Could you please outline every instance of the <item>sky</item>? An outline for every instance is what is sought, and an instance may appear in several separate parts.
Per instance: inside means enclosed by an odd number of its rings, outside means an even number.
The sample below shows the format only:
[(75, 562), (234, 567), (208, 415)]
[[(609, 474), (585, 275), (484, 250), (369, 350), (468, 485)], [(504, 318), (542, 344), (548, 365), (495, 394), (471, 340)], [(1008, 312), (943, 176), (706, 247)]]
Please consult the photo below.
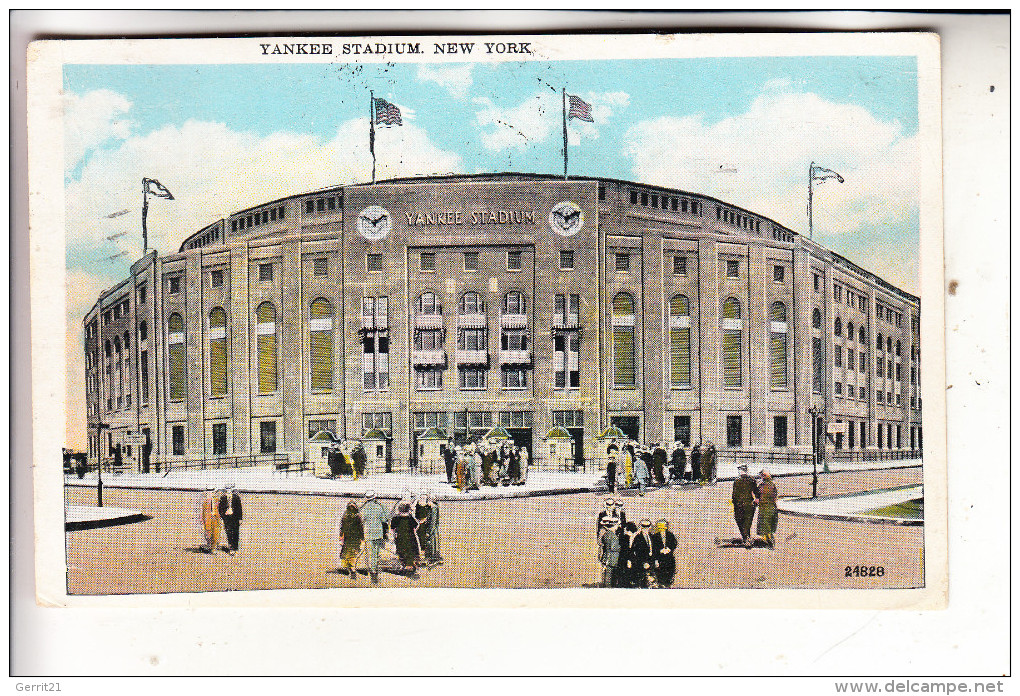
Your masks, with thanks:
[(176, 200), (151, 199), (148, 218), (150, 249), (174, 253), (185, 236), (231, 212), (279, 197), (324, 187), (371, 180), (368, 123), (370, 90), (401, 108), (404, 126), (377, 129), (377, 177), (504, 171), (562, 174), (562, 87), (591, 103), (594, 122), (569, 121), (571, 175), (612, 177), (707, 194), (764, 215), (806, 234), (807, 169), (811, 161), (841, 173), (846, 183), (826, 181), (815, 189), (814, 239), (915, 295), (918, 288), (919, 164), (916, 60), (912, 57), (722, 58), (441, 64), (65, 65), (63, 79), (67, 288), (68, 446), (85, 446), (82, 318), (102, 291), (127, 276), (130, 263), (141, 255), (141, 179), (156, 178), (172, 192)]

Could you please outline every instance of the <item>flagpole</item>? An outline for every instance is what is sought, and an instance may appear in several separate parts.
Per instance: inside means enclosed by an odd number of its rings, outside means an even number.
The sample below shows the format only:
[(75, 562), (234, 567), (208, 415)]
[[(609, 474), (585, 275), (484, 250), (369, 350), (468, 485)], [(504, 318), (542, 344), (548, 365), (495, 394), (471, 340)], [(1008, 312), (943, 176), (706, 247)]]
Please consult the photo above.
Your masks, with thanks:
[(143, 253), (143, 257), (147, 252), (147, 221), (148, 199), (148, 180), (143, 177), (143, 197), (142, 220)]
[(812, 208), (813, 202), (813, 172), (815, 165), (812, 160), (809, 167), (809, 183), (808, 206), (809, 228), (809, 239), (813, 238), (813, 212)]
[(564, 179), (568, 179), (568, 146), (567, 123), (566, 100), (566, 95), (565, 88), (563, 88), (562, 93), (563, 132), (563, 144), (564, 166)]
[(374, 185), (376, 178), (376, 158), (374, 146), (375, 142), (375, 131), (374, 124), (375, 118), (374, 95), (374, 91), (370, 91), (370, 151), (372, 155), (372, 182)]

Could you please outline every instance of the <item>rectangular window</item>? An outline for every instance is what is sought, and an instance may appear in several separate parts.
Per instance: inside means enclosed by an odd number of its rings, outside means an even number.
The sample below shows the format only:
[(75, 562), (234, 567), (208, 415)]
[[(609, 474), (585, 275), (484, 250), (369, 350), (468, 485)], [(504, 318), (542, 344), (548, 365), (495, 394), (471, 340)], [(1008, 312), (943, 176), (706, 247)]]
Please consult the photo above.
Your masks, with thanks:
[(605, 200), (606, 198), (606, 188), (604, 185), (600, 185), (598, 189), (598, 199), (601, 200)]
[(561, 270), (574, 270), (574, 256), (572, 250), (561, 250), (559, 254), (559, 266)]
[(418, 369), (416, 372), (416, 381), (418, 390), (433, 390), (442, 389), (443, 385), (442, 377), (443, 373), (441, 369)]
[(728, 415), (726, 418), (726, 425), (727, 447), (732, 448), (737, 448), (742, 446), (742, 416), (736, 415)]
[(735, 260), (726, 260), (726, 276), (729, 278), (735, 278), (739, 277), (739, 261)]
[(833, 287), (834, 302), (838, 303), (842, 302), (842, 288), (838, 284), (834, 284)]
[(140, 362), (141, 398), (141, 404), (147, 404), (149, 400), (149, 385), (148, 383), (149, 371), (147, 355), (147, 351), (144, 350), (140, 352)]
[(183, 456), (185, 453), (184, 425), (174, 425), (172, 428), (172, 452), (174, 456)]
[(617, 272), (626, 272), (630, 270), (630, 258), (629, 254), (623, 253), (615, 253), (615, 268)]
[(459, 330), (458, 341), (458, 348), (462, 350), (486, 350), (487, 347), (486, 342), (487, 329), (464, 328)]
[(138, 304), (146, 304), (146, 299), (147, 293), (146, 286), (143, 285), (138, 288)]
[(675, 255), (673, 258), (673, 275), (686, 276), (687, 274), (687, 256)]
[(855, 370), (855, 351), (851, 349), (847, 349), (847, 368), (851, 370)]
[(859, 354), (859, 371), (862, 373), (866, 372), (867, 360), (866, 353), (862, 351)]
[(647, 192), (642, 192), (641, 195), (641, 205), (644, 206), (648, 206), (649, 202), (649, 196)]
[(876, 362), (876, 375), (882, 378), (883, 374), (883, 361), (879, 358)]
[(260, 449), (261, 453), (266, 454), (274, 453), (277, 451), (276, 434), (276, 421), (264, 421), (260, 423)]
[(308, 425), (308, 437), (310, 438), (319, 432), (326, 431), (336, 436), (337, 432), (337, 421), (332, 419), (321, 419), (319, 420), (309, 420)]
[(812, 340), (813, 391), (816, 393), (822, 393), (823, 385), (823, 357), (822, 340), (818, 337), (813, 337)]
[(382, 254), (378, 253), (369, 253), (367, 256), (367, 272), (381, 272), (383, 269), (383, 263)]
[(773, 433), (774, 447), (787, 447), (788, 440), (787, 421), (787, 416), (773, 416)]
[(465, 271), (478, 271), (479, 253), (474, 251), (473, 251), (471, 252), (464, 252), (463, 257)]
[(502, 386), (506, 389), (518, 389), (527, 387), (527, 369), (520, 367), (505, 367), (502, 372)]
[(273, 263), (264, 263), (259, 265), (259, 282), (273, 282)]
[(214, 423), (212, 426), (213, 455), (225, 455), (227, 451), (227, 430), (226, 423)]
[(427, 252), (422, 252), (420, 255), (420, 270), (430, 272), (435, 271), (435, 253)]
[(313, 275), (318, 276), (328, 276), (328, 257), (318, 257), (313, 259)]
[[(167, 278), (167, 294), (175, 294), (179, 293), (180, 289), (180, 276), (172, 276)], [(109, 321), (109, 316), (107, 315), (105, 320)]]
[(682, 415), (684, 416), (674, 416), (674, 440), (679, 442), (685, 447), (690, 446), (691, 438), (691, 421), (690, 416)]
[(773, 265), (773, 278), (774, 282), (780, 283), (784, 283), (785, 272), (785, 268), (780, 265)]
[(883, 391), (879, 390), (876, 390), (876, 400), (878, 403), (882, 403), (883, 399)]
[(635, 206), (638, 202), (638, 192), (635, 190), (631, 190), (630, 193), (630, 203)]
[(462, 367), (460, 370), (460, 389), (484, 389), (486, 385), (485, 381), (486, 371), (484, 368)]
[(820, 292), (820, 275), (813, 273), (813, 288), (815, 292)]
[(518, 250), (512, 250), (507, 252), (507, 270), (522, 270), (522, 258), (523, 252)]
[(210, 274), (210, 286), (214, 288), (222, 287), (223, 283), (223, 270), (213, 270)]
[(834, 346), (834, 365), (837, 367), (842, 367), (843, 359), (842, 361), (843, 350), (841, 346)]
[(841, 382), (835, 382), (834, 385), (834, 393), (837, 395), (842, 395), (842, 391), (843, 385)]

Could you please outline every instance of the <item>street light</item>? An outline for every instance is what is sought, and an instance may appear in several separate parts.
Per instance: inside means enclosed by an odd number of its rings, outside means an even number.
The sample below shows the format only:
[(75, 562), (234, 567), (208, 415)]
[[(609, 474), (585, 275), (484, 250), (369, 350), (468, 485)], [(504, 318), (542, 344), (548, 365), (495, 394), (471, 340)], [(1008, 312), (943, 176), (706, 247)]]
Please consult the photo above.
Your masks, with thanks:
[[(812, 498), (817, 498), (818, 470), (818, 461), (820, 448), (824, 446), (824, 440), (821, 439), (819, 430), (822, 430), (821, 436), (824, 437), (824, 422), (825, 408), (812, 407), (807, 411), (812, 417), (811, 425), (812, 427), (812, 463), (813, 467), (812, 476)], [(820, 421), (823, 427), (819, 428)]]

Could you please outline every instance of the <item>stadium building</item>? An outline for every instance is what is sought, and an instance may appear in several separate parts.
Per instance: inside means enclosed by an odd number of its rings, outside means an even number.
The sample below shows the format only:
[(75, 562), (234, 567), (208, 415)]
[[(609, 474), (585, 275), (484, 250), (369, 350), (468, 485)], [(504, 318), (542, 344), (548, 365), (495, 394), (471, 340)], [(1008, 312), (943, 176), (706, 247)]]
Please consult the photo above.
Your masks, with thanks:
[(435, 427), (461, 440), (501, 425), (542, 464), (542, 436), (558, 424), (575, 437), (575, 459), (592, 461), (600, 432), (613, 425), (638, 441), (714, 442), (719, 451), (806, 453), (824, 428), (836, 452), (914, 452), (921, 448), (919, 299), (769, 218), (703, 195), (613, 179), (496, 174), (399, 179), (299, 194), (243, 210), (187, 236), (176, 254), (149, 253), (132, 265), (129, 278), (103, 293), (84, 320), (90, 463), (111, 461), (118, 448), (124, 467), (142, 471), (157, 463), (183, 464), (268, 454), (298, 462), (319, 458), (322, 444), (309, 439), (324, 429), (343, 439), (379, 438), (389, 467), (400, 471), (419, 458), (418, 437)]

